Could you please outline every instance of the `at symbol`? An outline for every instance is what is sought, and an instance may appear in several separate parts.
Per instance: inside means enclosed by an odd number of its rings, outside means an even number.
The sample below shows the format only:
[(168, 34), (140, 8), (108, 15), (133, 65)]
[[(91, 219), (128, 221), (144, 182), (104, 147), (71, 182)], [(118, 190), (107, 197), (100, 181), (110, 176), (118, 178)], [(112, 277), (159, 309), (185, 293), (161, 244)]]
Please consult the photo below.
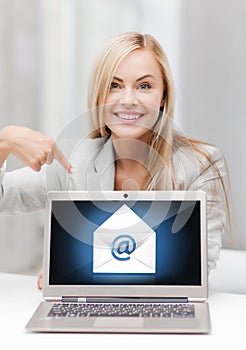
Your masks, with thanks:
[[(134, 238), (132, 236), (128, 235), (119, 235), (114, 239), (112, 243), (112, 247), (111, 252), (114, 258), (121, 261), (129, 260), (130, 258), (130, 254), (131, 254), (135, 251), (136, 247), (136, 242)], [(124, 253), (128, 254), (129, 255), (125, 257), (120, 255)]]

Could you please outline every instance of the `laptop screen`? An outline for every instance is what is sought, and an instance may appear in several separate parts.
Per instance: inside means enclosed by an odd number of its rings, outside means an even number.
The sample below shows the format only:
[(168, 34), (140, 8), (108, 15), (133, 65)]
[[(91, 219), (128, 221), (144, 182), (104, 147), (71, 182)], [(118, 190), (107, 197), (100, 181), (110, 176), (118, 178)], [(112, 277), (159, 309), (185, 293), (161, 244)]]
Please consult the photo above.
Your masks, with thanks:
[(52, 200), (50, 250), (49, 285), (122, 285), (201, 286), (201, 214), (200, 201), (192, 200), (135, 200)]

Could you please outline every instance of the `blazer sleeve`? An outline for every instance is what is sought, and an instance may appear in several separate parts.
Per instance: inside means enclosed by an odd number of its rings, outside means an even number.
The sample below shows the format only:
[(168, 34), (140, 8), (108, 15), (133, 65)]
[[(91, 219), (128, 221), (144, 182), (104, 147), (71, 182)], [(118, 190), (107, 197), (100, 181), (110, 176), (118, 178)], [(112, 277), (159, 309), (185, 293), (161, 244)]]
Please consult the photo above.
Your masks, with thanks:
[(230, 213), (229, 208), (230, 204), (229, 202), (230, 194), (229, 177), (225, 160), (220, 150), (212, 146), (204, 146), (206, 157), (199, 154), (197, 155), (203, 158), (198, 164), (199, 174), (188, 187), (189, 190), (201, 190), (207, 193), (207, 223), (208, 245), (208, 271), (215, 268), (220, 255), (220, 251), (222, 244), (222, 236), (225, 235), (230, 234)]
[(55, 161), (51, 166), (43, 166), (40, 172), (36, 172), (27, 167), (9, 172), (5, 172), (2, 166), (2, 173), (0, 173), (0, 214), (15, 214), (21, 212), (28, 212), (37, 210), (45, 207), (46, 195), (49, 190), (61, 190), (63, 186), (62, 179), (65, 175), (61, 176), (65, 171), (62, 170), (60, 165)]

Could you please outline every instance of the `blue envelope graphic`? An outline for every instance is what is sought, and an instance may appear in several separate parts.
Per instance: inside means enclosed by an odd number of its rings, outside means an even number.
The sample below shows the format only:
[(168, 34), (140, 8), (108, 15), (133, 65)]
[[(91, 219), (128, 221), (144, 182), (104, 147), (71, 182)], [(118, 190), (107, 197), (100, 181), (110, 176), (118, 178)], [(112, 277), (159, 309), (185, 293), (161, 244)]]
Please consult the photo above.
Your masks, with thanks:
[(93, 238), (93, 273), (150, 273), (154, 274), (156, 271), (156, 233), (132, 210), (125, 204), (110, 217), (100, 226), (94, 231)]

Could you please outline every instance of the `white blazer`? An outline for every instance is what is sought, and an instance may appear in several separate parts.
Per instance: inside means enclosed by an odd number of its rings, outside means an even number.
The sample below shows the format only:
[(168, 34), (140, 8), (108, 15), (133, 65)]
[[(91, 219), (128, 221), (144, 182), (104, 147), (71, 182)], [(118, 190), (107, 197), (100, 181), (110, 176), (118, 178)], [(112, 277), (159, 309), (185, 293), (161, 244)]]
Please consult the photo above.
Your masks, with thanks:
[[(52, 165), (43, 166), (41, 172), (35, 172), (27, 167), (10, 172), (5, 172), (2, 167), (0, 174), (1, 191), (0, 192), (0, 214), (14, 214), (20, 212), (27, 212), (42, 208), (45, 204), (47, 192), (51, 190), (55, 191), (58, 190), (70, 191), (83, 190), (114, 190), (115, 172), (115, 161), (114, 152), (111, 139), (86, 139), (81, 141), (73, 146), (71, 151), (63, 150), (73, 167), (73, 174), (68, 174), (56, 160)], [(195, 158), (189, 150), (181, 147), (174, 152), (173, 159), (173, 163), (174, 173), (179, 190), (204, 190), (207, 194), (207, 214), (208, 236), (208, 266), (209, 270), (215, 267), (219, 256), (221, 245), (221, 238), (227, 227), (227, 214), (224, 192), (220, 183), (216, 167), (226, 182), (227, 173), (224, 158), (220, 151), (216, 147), (212, 146), (204, 145), (205, 151), (210, 154), (214, 162), (215, 168), (204, 156), (203, 163), (203, 167), (201, 168)], [(212, 189), (214, 187), (216, 195)]]

